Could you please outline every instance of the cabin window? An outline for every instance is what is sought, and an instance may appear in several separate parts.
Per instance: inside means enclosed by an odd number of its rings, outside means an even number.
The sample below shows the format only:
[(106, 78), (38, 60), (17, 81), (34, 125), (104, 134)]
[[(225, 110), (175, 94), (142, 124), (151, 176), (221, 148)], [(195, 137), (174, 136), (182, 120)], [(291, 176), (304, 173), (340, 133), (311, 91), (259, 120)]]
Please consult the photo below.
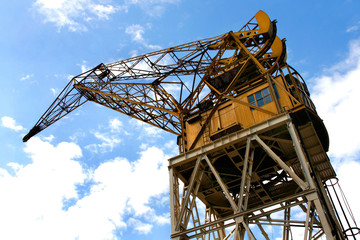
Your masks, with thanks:
[[(250, 104), (260, 107), (272, 101), (272, 100), (269, 89), (267, 88), (264, 89), (253, 94), (248, 96), (248, 100)], [(275, 85), (273, 85), (276, 97), (279, 98), (279, 96)]]
[(255, 97), (253, 93), (252, 95), (248, 96), (248, 99), (249, 103), (255, 106), (256, 106)]

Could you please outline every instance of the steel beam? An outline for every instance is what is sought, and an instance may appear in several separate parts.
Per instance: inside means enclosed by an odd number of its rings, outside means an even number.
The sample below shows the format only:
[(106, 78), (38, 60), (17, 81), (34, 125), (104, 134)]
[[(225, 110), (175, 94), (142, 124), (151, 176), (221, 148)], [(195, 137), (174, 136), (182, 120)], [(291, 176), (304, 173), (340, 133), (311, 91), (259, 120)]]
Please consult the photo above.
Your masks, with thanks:
[(256, 134), (252, 136), (261, 146), (276, 163), (283, 169), (284, 169), (289, 176), (292, 177), (295, 182), (304, 190), (308, 188), (308, 185), (299, 177), (298, 177), (292, 169), (286, 165), (286, 163), (281, 160), (281, 158), (276, 155)]

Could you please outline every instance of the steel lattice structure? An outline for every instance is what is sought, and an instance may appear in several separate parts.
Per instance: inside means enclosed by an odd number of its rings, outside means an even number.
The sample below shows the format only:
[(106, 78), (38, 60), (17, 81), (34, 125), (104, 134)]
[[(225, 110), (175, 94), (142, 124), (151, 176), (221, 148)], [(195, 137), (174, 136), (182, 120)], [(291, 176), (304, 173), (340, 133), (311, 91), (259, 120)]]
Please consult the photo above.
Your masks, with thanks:
[[(305, 83), (299, 74), (286, 63), (286, 44), (276, 34), (276, 21), (271, 21), (264, 11), (260, 11), (237, 32), (229, 32), (215, 37), (197, 41), (149, 53), (108, 64), (102, 64), (73, 78), (25, 137), (24, 142), (76, 109), (89, 100), (177, 135), (180, 154), (169, 160), (171, 223), (171, 239), (217, 239), (228, 240), (270, 238), (264, 225), (281, 226), (283, 239), (292, 239), (292, 229), (301, 227), (304, 239), (317, 239), (324, 236), (328, 239), (348, 239), (349, 228), (353, 234), (360, 228), (343, 225), (328, 191), (324, 186), (325, 182), (337, 177), (326, 153), (329, 143), (327, 131), (317, 113)], [(297, 219), (292, 212), (300, 210), (305, 217)], [(206, 207), (203, 216), (199, 212), (199, 203)], [(282, 219), (272, 217), (280, 212)]]
[[(262, 74), (273, 71), (275, 63), (279, 63), (280, 58), (284, 56), (281, 39), (276, 38), (276, 26), (274, 22), (266, 22), (262, 25), (257, 24), (256, 17), (265, 19), (264, 13), (260, 12), (252, 19), (238, 32), (230, 32), (213, 38), (197, 41), (108, 64), (102, 64), (73, 78), (24, 139), (25, 141), (35, 134), (49, 126), (89, 100), (105, 106), (180, 136), (182, 132), (181, 120), (195, 110), (198, 104), (210, 98), (219, 98), (223, 91), (231, 91), (233, 85), (241, 81), (241, 75), (247, 75), (256, 68), (261, 68)], [(227, 89), (221, 89), (217, 90), (215, 85), (219, 75), (223, 75), (228, 79), (238, 69), (237, 78), (227, 85)], [(259, 78), (261, 74), (254, 74), (253, 78)], [(176, 94), (171, 94), (172, 89), (176, 90)], [(271, 49), (272, 44), (275, 52)]]

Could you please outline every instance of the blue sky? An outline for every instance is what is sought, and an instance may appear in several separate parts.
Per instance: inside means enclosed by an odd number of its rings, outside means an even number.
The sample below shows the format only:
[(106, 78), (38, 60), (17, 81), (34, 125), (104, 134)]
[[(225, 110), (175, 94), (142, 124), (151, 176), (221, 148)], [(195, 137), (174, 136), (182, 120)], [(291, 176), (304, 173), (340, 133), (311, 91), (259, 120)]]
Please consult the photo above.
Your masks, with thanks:
[(359, 179), (360, 163), (360, 131), (358, 124), (360, 117), (357, 104), (360, 92), (360, 1), (299, 1), (293, 2), (281, 0), (270, 1), (260, 0), (256, 1), (138, 0), (119, 1), (105, 0), (20, 0), (3, 2), (0, 11), (0, 66), (1, 72), (0, 107), (0, 239), (170, 239), (167, 159), (177, 154), (176, 137), (92, 103), (86, 104), (70, 115), (48, 128), (25, 144), (20, 139), (32, 127), (71, 78), (92, 67), (171, 46), (222, 34), (231, 30), (237, 31), (259, 10), (263, 10), (273, 19), (277, 19), (278, 36), (287, 39), (288, 63), (301, 73), (309, 87), (320, 116), (324, 120), (330, 135), (330, 156), (356, 218), (360, 220), (359, 192), (354, 190)]

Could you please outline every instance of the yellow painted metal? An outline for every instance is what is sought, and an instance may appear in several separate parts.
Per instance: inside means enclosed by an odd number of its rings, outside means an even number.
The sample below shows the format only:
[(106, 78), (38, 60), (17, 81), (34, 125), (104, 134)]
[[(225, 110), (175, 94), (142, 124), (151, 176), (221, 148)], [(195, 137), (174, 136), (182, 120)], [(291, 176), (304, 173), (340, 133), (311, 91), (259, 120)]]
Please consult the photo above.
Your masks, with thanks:
[[(89, 100), (105, 106), (170, 132), (185, 137), (183, 134), (186, 118), (198, 109), (198, 104), (213, 99), (213, 104), (225, 100), (219, 96), (224, 93), (228, 94), (235, 86), (244, 81), (251, 82), (266, 72), (274, 71), (274, 66), (279, 62), (280, 50), (281, 46), (278, 40), (274, 41), (276, 34), (274, 24), (263, 11), (259, 11), (240, 31), (227, 33), (214, 37), (184, 44), (108, 64), (102, 64), (73, 78), (70, 82), (23, 140), (26, 141), (31, 137), (65, 116)], [(182, 90), (176, 97), (166, 90), (166, 84), (175, 84), (176, 88)], [(261, 73), (253, 75), (255, 68), (261, 69)], [(189, 75), (193, 76), (193, 82), (187, 80)], [(205, 96), (201, 94), (205, 91), (211, 92)], [(255, 78), (250, 80), (248, 75)], [(223, 78), (228, 78), (224, 82)]]
[(255, 17), (259, 25), (260, 29), (260, 31), (265, 32), (267, 32), (272, 31), (271, 26), (271, 21), (269, 17), (264, 11), (260, 10), (255, 15)]
[[(154, 106), (146, 104), (146, 103), (135, 101), (112, 94), (104, 92), (100, 91), (102, 90), (97, 90), (86, 87), (79, 85), (75, 85), (78, 89), (82, 89), (87, 91), (92, 92), (106, 96), (110, 96), (120, 100), (127, 101), (131, 103), (135, 103), (141, 105), (145, 107), (149, 107), (158, 110), (163, 111), (170, 114), (175, 116), (179, 116), (180, 115), (179, 111), (170, 111), (167, 109)], [(167, 93), (162, 90), (159, 90), (165, 94)]]
[(265, 12), (260, 10), (255, 15), (249, 22), (250, 22), (255, 18), (259, 28), (252, 30), (244, 28), (239, 31), (239, 32), (234, 33), (237, 37), (242, 38), (252, 37), (253, 35), (266, 33), (267, 34), (271, 35), (273, 32), (273, 27), (271, 23), (271, 21), (269, 17)]
[(272, 52), (271, 56), (276, 57), (278, 57), (282, 55), (284, 50), (283, 47), (283, 43), (279, 37), (277, 36), (276, 36), (273, 43), (271, 47), (272, 51)]

